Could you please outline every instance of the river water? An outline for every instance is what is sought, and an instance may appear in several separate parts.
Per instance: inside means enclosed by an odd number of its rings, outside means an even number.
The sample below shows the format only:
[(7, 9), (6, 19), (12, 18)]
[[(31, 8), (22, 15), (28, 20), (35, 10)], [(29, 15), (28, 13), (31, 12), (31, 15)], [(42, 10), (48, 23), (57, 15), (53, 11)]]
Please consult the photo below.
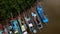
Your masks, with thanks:
[(43, 31), (36, 33), (39, 34), (60, 34), (60, 0), (43, 0), (41, 3), (45, 10), (47, 15), (48, 15), (49, 21), (48, 26), (42, 30)]

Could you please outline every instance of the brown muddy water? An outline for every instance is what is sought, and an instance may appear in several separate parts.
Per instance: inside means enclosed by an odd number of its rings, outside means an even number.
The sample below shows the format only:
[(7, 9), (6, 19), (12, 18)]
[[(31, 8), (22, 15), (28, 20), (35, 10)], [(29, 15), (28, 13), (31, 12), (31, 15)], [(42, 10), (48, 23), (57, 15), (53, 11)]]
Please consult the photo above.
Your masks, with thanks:
[(44, 8), (45, 9), (49, 19), (49, 22), (47, 28), (45, 28), (40, 32), (36, 33), (39, 34), (60, 34), (60, 0), (43, 0), (41, 3)]

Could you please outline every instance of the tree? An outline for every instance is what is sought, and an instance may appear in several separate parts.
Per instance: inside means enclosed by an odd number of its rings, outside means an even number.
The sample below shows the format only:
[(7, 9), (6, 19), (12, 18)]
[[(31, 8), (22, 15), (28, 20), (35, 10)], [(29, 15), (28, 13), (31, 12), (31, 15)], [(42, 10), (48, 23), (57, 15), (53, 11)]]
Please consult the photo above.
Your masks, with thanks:
[(21, 10), (23, 10), (27, 7), (29, 7), (37, 0), (0, 0), (0, 18), (10, 18), (10, 13), (12, 12), (14, 16), (16, 16), (19, 10), (21, 13)]

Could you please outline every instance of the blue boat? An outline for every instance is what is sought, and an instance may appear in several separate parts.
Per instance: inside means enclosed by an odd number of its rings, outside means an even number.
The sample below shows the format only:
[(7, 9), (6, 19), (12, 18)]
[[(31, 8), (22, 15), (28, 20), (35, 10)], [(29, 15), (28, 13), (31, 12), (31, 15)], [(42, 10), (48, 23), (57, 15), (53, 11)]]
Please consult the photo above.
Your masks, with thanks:
[(46, 15), (45, 17), (44, 11), (41, 5), (38, 5), (36, 9), (37, 9), (37, 12), (39, 16), (40, 17), (42, 22), (45, 23), (49, 22), (48, 21), (48, 17)]
[(4, 31), (0, 30), (0, 34), (4, 34), (2, 32)]
[(12, 26), (14, 33), (22, 34), (21, 27), (19, 26), (20, 24), (19, 25), (18, 20), (13, 20), (12, 22)]

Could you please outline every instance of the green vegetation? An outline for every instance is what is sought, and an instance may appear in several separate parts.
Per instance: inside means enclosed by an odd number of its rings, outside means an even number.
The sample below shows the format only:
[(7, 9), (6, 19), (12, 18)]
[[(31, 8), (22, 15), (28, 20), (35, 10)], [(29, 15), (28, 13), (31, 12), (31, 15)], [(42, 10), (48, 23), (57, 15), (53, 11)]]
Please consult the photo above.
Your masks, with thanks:
[(10, 14), (12, 11), (12, 14), (16, 16), (19, 10), (21, 12), (23, 10), (27, 7), (29, 7), (37, 0), (0, 0), (0, 18), (10, 18), (11, 17)]

